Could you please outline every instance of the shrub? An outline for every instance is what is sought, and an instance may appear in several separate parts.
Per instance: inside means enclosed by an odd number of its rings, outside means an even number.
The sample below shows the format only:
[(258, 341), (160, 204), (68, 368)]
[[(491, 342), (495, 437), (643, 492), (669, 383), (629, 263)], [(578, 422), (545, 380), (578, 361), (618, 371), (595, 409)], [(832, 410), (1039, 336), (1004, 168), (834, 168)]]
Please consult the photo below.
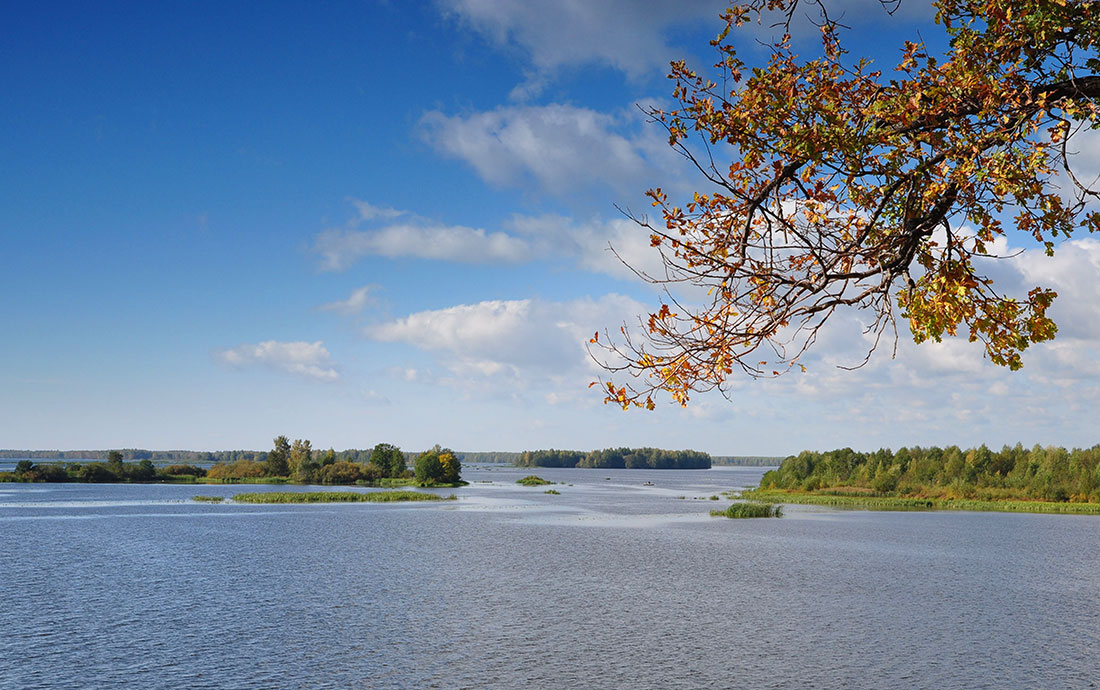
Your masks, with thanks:
[(724, 510), (712, 510), (711, 515), (717, 517), (742, 518), (781, 517), (782, 509), (781, 505), (761, 503), (745, 502), (732, 504)]
[(197, 466), (185, 464), (173, 464), (165, 466), (161, 469), (161, 473), (165, 475), (171, 475), (175, 476), (188, 475), (196, 477), (202, 477), (207, 475), (207, 470)]
[(553, 482), (534, 475), (529, 475), (516, 481), (516, 483), (525, 486), (530, 486), (551, 485), (555, 483)]
[(433, 451), (428, 451), (421, 454), (416, 458), (415, 465), (415, 477), (417, 481), (423, 485), (431, 484), (442, 481), (444, 477), (444, 466), (440, 459), (440, 453)]
[(220, 463), (216, 464), (208, 470), (206, 476), (215, 479), (226, 479), (259, 478), (265, 476), (265, 467), (264, 463), (246, 459), (242, 459), (231, 463)]
[(321, 467), (316, 474), (318, 482), (326, 484), (353, 484), (357, 481), (364, 478), (364, 470), (367, 466), (346, 461), (336, 461), (334, 463)]

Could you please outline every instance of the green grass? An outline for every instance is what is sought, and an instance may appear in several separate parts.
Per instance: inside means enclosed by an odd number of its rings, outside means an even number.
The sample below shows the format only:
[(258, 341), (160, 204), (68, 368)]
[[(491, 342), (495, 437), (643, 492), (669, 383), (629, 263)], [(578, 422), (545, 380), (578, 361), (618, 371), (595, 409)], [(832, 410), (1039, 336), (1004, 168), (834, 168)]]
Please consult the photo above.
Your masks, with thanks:
[(782, 513), (782, 506), (766, 503), (742, 502), (740, 503), (733, 503), (724, 510), (713, 510), (709, 513), (715, 517), (738, 518), (756, 518), (781, 517)]
[(199, 502), (218, 503), (224, 501), (224, 496), (195, 495), (192, 500)]
[(435, 494), (413, 491), (390, 491), (370, 492), (324, 491), (322, 492), (272, 492), (240, 493), (233, 496), (233, 501), (242, 503), (315, 503), (358, 502), (394, 502), (456, 500), (456, 496), (452, 494), (446, 497)]
[(535, 475), (529, 475), (516, 481), (517, 484), (528, 486), (532, 486), (551, 485), (556, 483), (542, 478)]
[(560, 491), (553, 489), (549, 489), (543, 492), (546, 494), (556, 495), (560, 495)]
[(860, 496), (796, 493), (781, 491), (748, 490), (743, 492), (743, 497), (747, 499), (793, 504), (810, 504), (873, 510), (958, 510), (1000, 512), (1020, 512), (1066, 514), (1100, 514), (1100, 503), (1086, 503), (1004, 500), (993, 501), (966, 499), (940, 499), (876, 496)]

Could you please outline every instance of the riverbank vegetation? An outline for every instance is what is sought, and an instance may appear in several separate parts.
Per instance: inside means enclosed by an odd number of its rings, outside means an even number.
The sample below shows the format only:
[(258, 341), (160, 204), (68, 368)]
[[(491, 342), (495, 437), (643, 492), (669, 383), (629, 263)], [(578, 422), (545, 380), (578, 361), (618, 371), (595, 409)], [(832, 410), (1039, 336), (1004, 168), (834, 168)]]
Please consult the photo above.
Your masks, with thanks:
[(453, 451), (436, 446), (418, 455), (414, 462), (415, 471), (408, 467), (406, 454), (397, 447), (382, 442), (369, 451), (345, 451), (339, 454), (332, 449), (315, 452), (309, 439), (291, 441), (285, 436), (277, 436), (272, 451), (266, 453), (234, 455), (207, 468), (186, 464), (171, 464), (159, 468), (149, 459), (126, 463), (122, 451), (109, 451), (106, 461), (37, 463), (30, 459), (19, 460), (13, 472), (0, 472), (0, 481), (29, 482), (97, 482), (101, 483), (148, 482), (302, 484), (364, 485), (394, 488), (404, 486), (461, 486), (461, 463)]
[(406, 491), (379, 491), (365, 492), (343, 491), (309, 492), (259, 492), (234, 494), (232, 501), (242, 503), (263, 504), (361, 502), (404, 502), (458, 500), (455, 495), (444, 496), (424, 492), (404, 490)]
[(555, 482), (544, 479), (535, 475), (529, 475), (515, 481), (516, 483), (525, 486), (534, 486), (551, 485), (555, 483)]
[(106, 461), (46, 463), (25, 459), (19, 461), (12, 472), (0, 472), (0, 481), (17, 482), (62, 482), (107, 483), (171, 481), (193, 482), (206, 475), (206, 470), (197, 466), (175, 464), (157, 468), (151, 460), (145, 459), (135, 462), (124, 462), (121, 451), (109, 451)]
[(716, 517), (724, 517), (733, 519), (748, 518), (782, 517), (782, 506), (773, 504), (754, 502), (738, 502), (730, 505), (724, 510), (711, 510), (710, 515)]
[(590, 451), (576, 451), (549, 449), (523, 452), (515, 463), (522, 467), (549, 467), (617, 469), (708, 469), (712, 466), (710, 454), (691, 450), (682, 450), (674, 451), (651, 448), (629, 448), (621, 447)]
[(1019, 444), (993, 452), (986, 446), (965, 450), (956, 447), (902, 448), (895, 452), (884, 449), (867, 454), (846, 448), (823, 453), (807, 451), (785, 459), (778, 469), (766, 472), (757, 491), (744, 493), (748, 497), (796, 503), (906, 508), (940, 508), (1045, 512), (1075, 512), (1100, 513), (1100, 446), (1071, 450), (1055, 447), (1025, 449)]

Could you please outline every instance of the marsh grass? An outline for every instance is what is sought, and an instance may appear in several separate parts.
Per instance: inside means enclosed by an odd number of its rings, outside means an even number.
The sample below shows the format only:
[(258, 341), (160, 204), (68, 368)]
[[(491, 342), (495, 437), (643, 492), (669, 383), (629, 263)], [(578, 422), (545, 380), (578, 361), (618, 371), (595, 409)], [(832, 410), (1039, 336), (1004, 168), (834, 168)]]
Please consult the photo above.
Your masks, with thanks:
[(773, 504), (749, 502), (743, 502), (741, 503), (733, 503), (724, 510), (713, 510), (709, 513), (715, 517), (738, 518), (756, 518), (781, 517), (782, 513), (782, 506)]
[(196, 477), (193, 482), (187, 483), (215, 484), (274, 484), (279, 485), (291, 483), (288, 477), (259, 477), (225, 478)]
[(529, 475), (516, 481), (516, 483), (525, 486), (532, 486), (551, 485), (556, 483), (542, 478), (535, 475)]
[(546, 494), (556, 495), (560, 495), (560, 491), (559, 491), (555, 489), (549, 489), (543, 492)]
[(435, 494), (415, 491), (390, 491), (368, 492), (334, 491), (323, 491), (321, 492), (271, 492), (239, 493), (233, 496), (233, 501), (241, 503), (265, 504), (274, 503), (326, 503), (349, 502), (399, 502), (424, 501), (456, 500), (454, 493), (446, 497)]
[(223, 501), (225, 497), (221, 496), (195, 495), (192, 500), (199, 502), (219, 503)]
[(1100, 504), (1090, 503), (1002, 500), (991, 501), (971, 499), (951, 499), (845, 495), (792, 493), (776, 491), (749, 490), (743, 492), (743, 498), (781, 503), (823, 505), (871, 510), (956, 510), (1002, 512), (1020, 512), (1066, 514), (1100, 514)]

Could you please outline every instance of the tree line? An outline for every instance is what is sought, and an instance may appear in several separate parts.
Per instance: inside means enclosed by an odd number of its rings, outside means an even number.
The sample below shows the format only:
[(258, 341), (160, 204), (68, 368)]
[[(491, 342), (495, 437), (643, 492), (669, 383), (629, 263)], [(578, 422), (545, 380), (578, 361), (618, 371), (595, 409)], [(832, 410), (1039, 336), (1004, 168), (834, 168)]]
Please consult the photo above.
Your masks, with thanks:
[(338, 453), (333, 449), (315, 452), (309, 439), (290, 441), (287, 436), (280, 435), (274, 439), (274, 448), (265, 454), (262, 460), (242, 459), (229, 463), (217, 463), (208, 470), (207, 477), (223, 480), (269, 478), (304, 483), (333, 484), (375, 484), (390, 480), (415, 481), (423, 485), (460, 483), (461, 464), (453, 451), (436, 446), (416, 456), (411, 470), (408, 466), (406, 453), (393, 444), (379, 443), (369, 451), (354, 450)]
[(963, 451), (958, 446), (901, 448), (895, 452), (884, 448), (867, 454), (847, 448), (825, 452), (806, 451), (785, 459), (778, 469), (766, 472), (761, 481), (761, 489), (780, 489), (826, 493), (871, 492), (883, 495), (911, 497), (995, 500), (1003, 499), (1090, 502), (1100, 502), (1100, 445), (1085, 449), (1034, 446), (1029, 450), (1018, 444), (994, 452), (985, 445)]
[(590, 451), (577, 451), (552, 449), (529, 451), (524, 451), (515, 462), (520, 467), (568, 467), (614, 469), (709, 469), (711, 465), (711, 457), (707, 453), (691, 450), (667, 450), (651, 448), (631, 448), (622, 447)]
[(32, 459), (21, 459), (12, 472), (0, 472), (0, 481), (35, 482), (67, 482), (100, 483), (177, 481), (183, 478), (195, 478), (205, 476), (206, 470), (198, 466), (183, 464), (175, 464), (158, 467), (148, 458), (135, 462), (125, 462), (122, 451), (107, 451), (105, 461), (57, 463), (37, 463)]
[(224, 460), (207, 467), (177, 463), (158, 467), (148, 458), (126, 463), (122, 450), (107, 451), (105, 461), (35, 463), (34, 459), (24, 458), (18, 462), (13, 472), (0, 472), (0, 481), (41, 482), (92, 482), (103, 483), (195, 480), (202, 477), (222, 481), (263, 480), (326, 484), (419, 484), (424, 486), (461, 483), (461, 463), (454, 451), (437, 446), (414, 457), (412, 469), (408, 466), (407, 454), (396, 446), (381, 442), (369, 451), (345, 451), (339, 454), (333, 449), (315, 451), (309, 439), (292, 441), (281, 435), (274, 439), (274, 448), (267, 452), (227, 453)]

